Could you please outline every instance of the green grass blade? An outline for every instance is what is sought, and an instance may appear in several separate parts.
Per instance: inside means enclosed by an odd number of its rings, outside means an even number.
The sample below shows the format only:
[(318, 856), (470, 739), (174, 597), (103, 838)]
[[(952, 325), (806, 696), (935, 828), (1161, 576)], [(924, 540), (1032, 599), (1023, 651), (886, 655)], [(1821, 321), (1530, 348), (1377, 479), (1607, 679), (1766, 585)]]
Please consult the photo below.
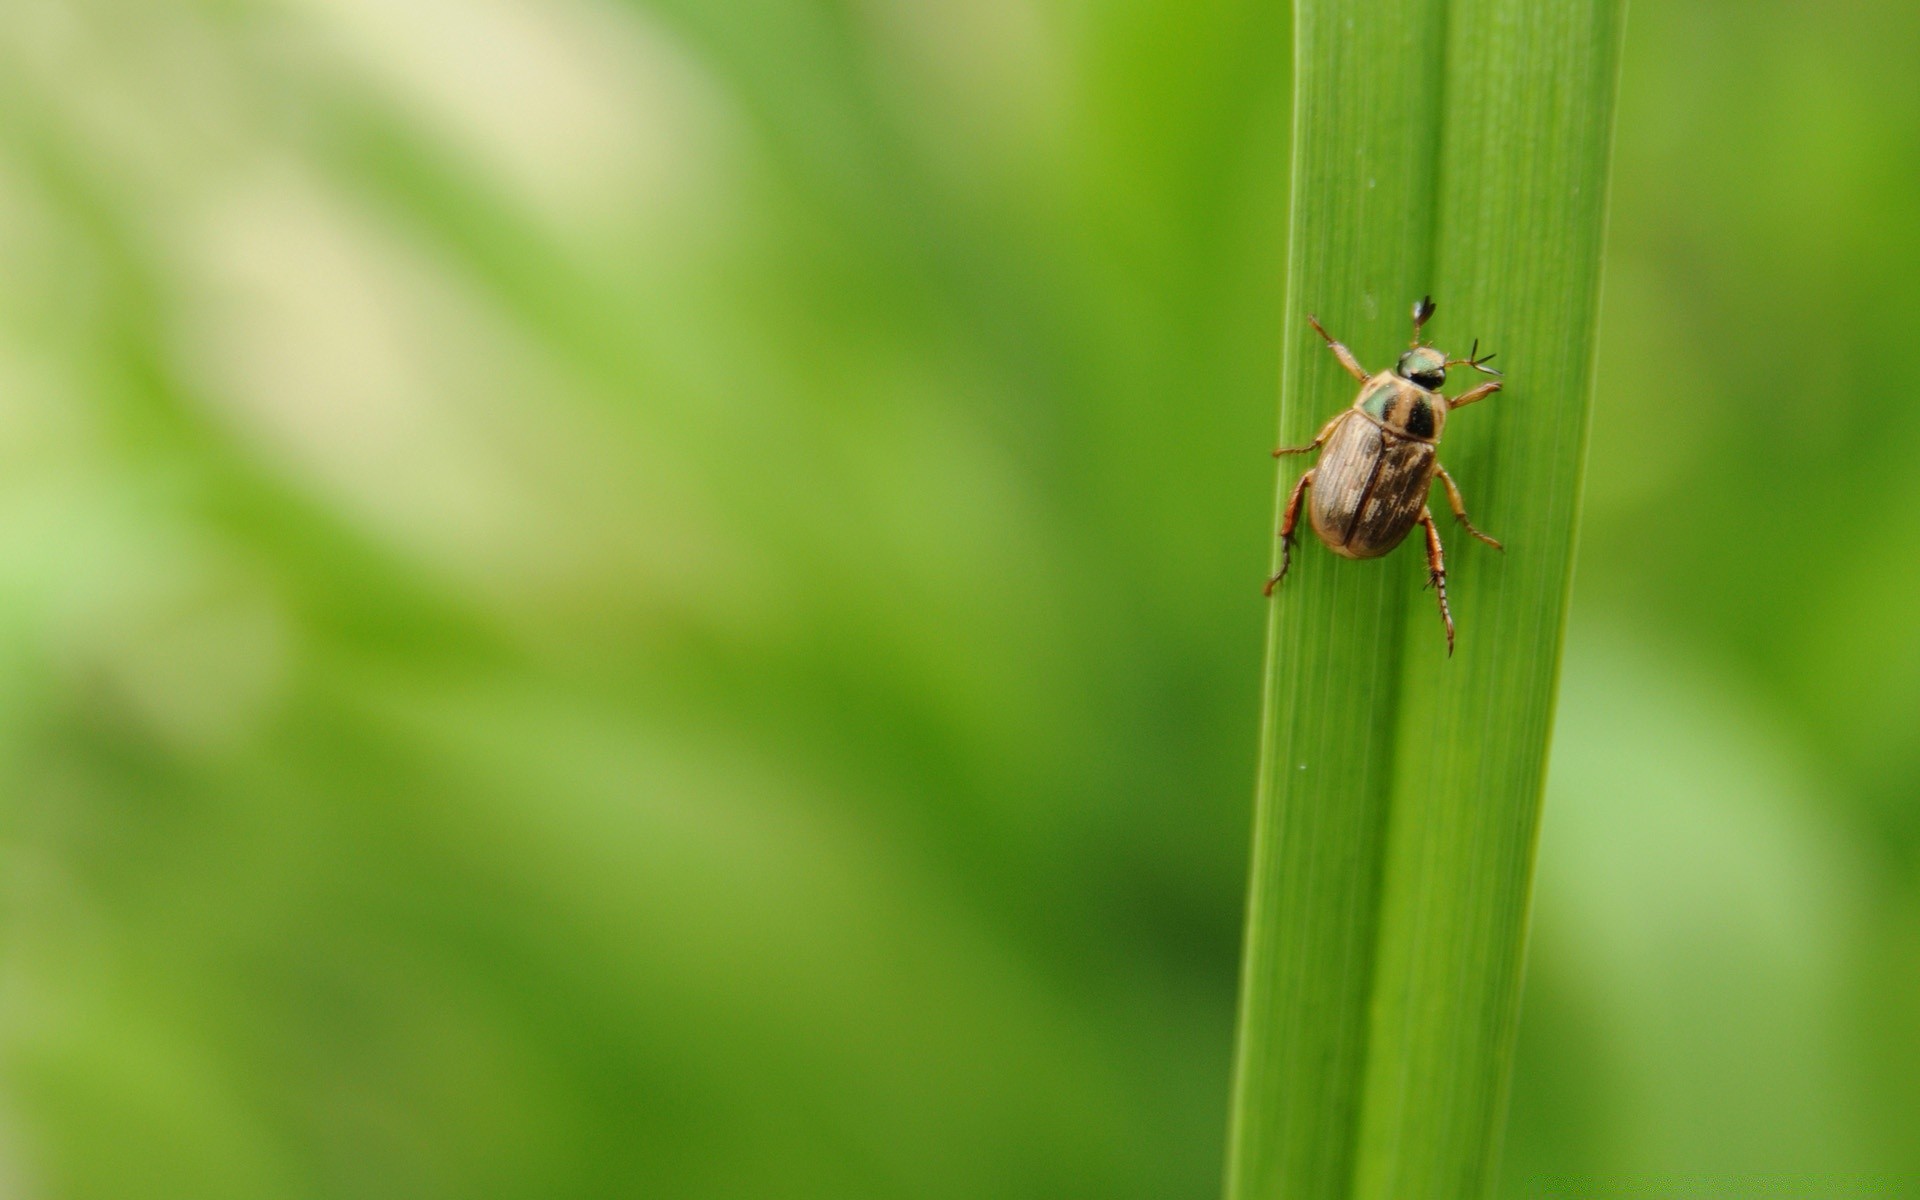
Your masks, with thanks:
[[(1405, 611), (1418, 576), (1407, 564), (1353, 563), (1319, 552), (1308, 536), (1272, 608), (1264, 738), (1228, 1178), (1228, 1196), (1341, 1196), (1351, 1175), (1366, 1030)], [(1315, 310), (1338, 336), (1378, 358), (1407, 338), (1407, 309), (1431, 276), (1438, 149), (1435, 101), (1441, 86), (1443, 7), (1432, 0), (1398, 0), (1370, 5), (1301, 4), (1296, 14), (1294, 154), (1281, 424), (1286, 444), (1302, 444), (1353, 395), (1354, 384), (1304, 323)], [(1282, 495), (1306, 464), (1296, 457), (1282, 473)]]
[[(1302, 444), (1355, 390), (1304, 323), (1311, 310), (1376, 370), (1406, 344), (1408, 304), (1430, 290), (1442, 306), (1430, 333), (1456, 355), (1479, 335), (1509, 369), (1507, 390), (1450, 422), (1443, 454), (1480, 524), (1508, 542), (1505, 558), (1454, 533), (1447, 538), (1460, 653), (1448, 660), (1416, 539), (1384, 561), (1347, 562), (1304, 540), (1274, 607), (1227, 1186), (1228, 1197), (1479, 1196), (1491, 1177), (1515, 1025), (1530, 870), (1565, 604), (1585, 432), (1621, 4), (1616, 0), (1411, 0), (1367, 6), (1304, 0), (1296, 5), (1296, 100), (1292, 223), (1282, 393), (1283, 439)], [(1282, 497), (1307, 463), (1282, 469)]]

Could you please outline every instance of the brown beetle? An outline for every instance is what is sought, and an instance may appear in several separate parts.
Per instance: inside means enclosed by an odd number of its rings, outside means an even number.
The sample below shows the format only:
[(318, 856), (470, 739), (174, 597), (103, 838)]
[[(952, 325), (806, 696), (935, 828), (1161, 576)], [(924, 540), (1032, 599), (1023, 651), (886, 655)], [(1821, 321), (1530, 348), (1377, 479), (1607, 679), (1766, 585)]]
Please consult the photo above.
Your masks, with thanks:
[(1453, 513), (1472, 536), (1500, 550), (1500, 543), (1472, 526), (1458, 488), (1436, 456), (1447, 413), (1501, 390), (1501, 381), (1486, 382), (1451, 400), (1438, 392), (1450, 366), (1463, 365), (1493, 376), (1501, 373), (1484, 365), (1494, 356), (1477, 357), (1477, 338), (1467, 359), (1448, 360), (1443, 352), (1420, 342), (1420, 331), (1436, 309), (1431, 297), (1424, 297), (1413, 306), (1414, 339), (1393, 370), (1370, 375), (1346, 347), (1331, 337), (1313, 315), (1307, 318), (1348, 372), (1363, 384), (1353, 406), (1328, 422), (1309, 445), (1274, 450), (1275, 457), (1326, 448), (1316, 465), (1300, 478), (1287, 500), (1281, 526), (1282, 564), (1264, 587), (1269, 597), (1288, 571), (1302, 496), (1313, 487), (1310, 517), (1315, 534), (1336, 554), (1356, 559), (1380, 557), (1395, 548), (1417, 522), (1425, 528), (1430, 584), (1435, 589), (1451, 655), (1455, 628), (1447, 602), (1443, 548), (1426, 499), (1436, 474), (1444, 486)]

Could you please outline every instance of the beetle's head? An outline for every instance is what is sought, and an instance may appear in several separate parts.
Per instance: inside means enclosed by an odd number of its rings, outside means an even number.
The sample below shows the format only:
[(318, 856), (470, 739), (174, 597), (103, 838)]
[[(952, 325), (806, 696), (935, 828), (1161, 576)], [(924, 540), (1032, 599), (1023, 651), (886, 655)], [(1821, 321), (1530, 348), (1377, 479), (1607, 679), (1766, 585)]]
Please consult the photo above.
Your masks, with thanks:
[(1396, 374), (1427, 390), (1437, 390), (1445, 385), (1447, 360), (1443, 352), (1428, 346), (1417, 346), (1401, 354), (1395, 369)]

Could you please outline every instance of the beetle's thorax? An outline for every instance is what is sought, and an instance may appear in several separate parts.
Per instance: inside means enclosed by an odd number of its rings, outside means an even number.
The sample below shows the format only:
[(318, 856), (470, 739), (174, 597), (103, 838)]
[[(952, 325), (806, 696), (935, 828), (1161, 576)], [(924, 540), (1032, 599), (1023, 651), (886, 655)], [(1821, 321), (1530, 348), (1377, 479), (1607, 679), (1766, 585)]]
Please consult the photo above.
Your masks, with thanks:
[(1375, 375), (1364, 384), (1353, 406), (1365, 417), (1396, 435), (1421, 441), (1438, 443), (1447, 413), (1447, 397), (1430, 391), (1389, 371)]

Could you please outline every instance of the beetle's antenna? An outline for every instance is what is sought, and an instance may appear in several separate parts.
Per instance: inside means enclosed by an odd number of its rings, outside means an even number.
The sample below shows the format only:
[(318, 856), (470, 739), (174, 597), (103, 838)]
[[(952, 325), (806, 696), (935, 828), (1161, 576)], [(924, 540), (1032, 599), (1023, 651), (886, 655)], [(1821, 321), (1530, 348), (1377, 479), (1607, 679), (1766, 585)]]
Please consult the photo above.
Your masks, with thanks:
[(1483, 373), (1500, 377), (1502, 372), (1484, 365), (1497, 355), (1491, 353), (1483, 358), (1477, 355), (1478, 341), (1476, 337), (1468, 356), (1464, 359), (1450, 360), (1444, 366), (1465, 365)]
[(1433, 316), (1436, 306), (1429, 294), (1413, 305), (1412, 313), (1413, 323), (1413, 335), (1411, 346), (1417, 348), (1420, 344), (1420, 334), (1424, 324)]

